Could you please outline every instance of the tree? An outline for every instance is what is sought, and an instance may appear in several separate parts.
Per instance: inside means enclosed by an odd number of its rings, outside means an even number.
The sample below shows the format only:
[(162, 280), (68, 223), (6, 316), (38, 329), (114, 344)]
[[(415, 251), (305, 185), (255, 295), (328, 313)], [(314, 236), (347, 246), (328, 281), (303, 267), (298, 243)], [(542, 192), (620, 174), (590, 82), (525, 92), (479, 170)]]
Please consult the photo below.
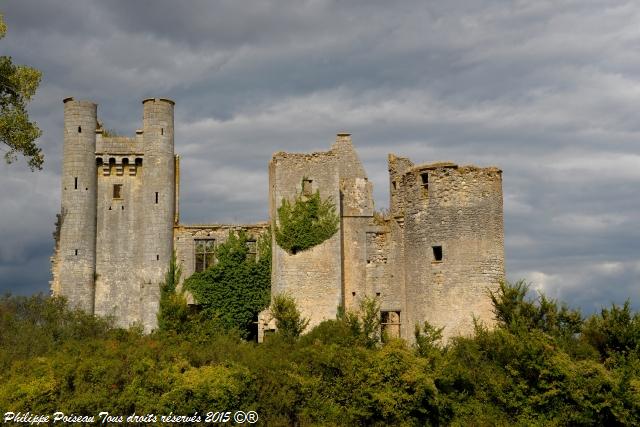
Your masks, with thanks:
[(278, 333), (287, 339), (292, 340), (298, 338), (305, 330), (309, 323), (309, 319), (303, 317), (296, 305), (294, 298), (287, 294), (278, 294), (273, 297), (270, 308), (272, 316), (276, 321), (276, 326)]
[[(36, 69), (22, 65), (14, 65), (11, 58), (7, 56), (0, 56), (0, 141), (8, 147), (5, 156), (6, 163), (11, 163), (17, 159), (17, 155), (21, 154), (26, 158), (31, 169), (42, 169), (44, 157), (40, 148), (36, 145), (35, 140), (41, 136), (41, 131), (34, 122), (30, 121), (25, 105), (31, 100), (41, 80), (41, 72)], [(3, 19), (3, 15), (0, 15), (0, 39), (6, 35), (6, 26)]]

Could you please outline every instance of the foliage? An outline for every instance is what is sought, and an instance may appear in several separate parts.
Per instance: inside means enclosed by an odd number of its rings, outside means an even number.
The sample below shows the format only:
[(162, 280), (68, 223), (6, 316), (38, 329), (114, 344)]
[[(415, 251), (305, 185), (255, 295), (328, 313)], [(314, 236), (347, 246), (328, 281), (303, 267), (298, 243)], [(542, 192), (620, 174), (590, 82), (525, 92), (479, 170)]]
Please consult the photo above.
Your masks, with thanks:
[[(257, 412), (263, 425), (494, 425), (501, 426), (594, 425), (640, 425), (640, 364), (638, 360), (637, 314), (628, 305), (610, 307), (581, 321), (578, 333), (568, 336), (557, 325), (563, 322), (540, 320), (540, 312), (554, 313), (537, 299), (528, 300), (521, 285), (504, 284), (494, 303), (503, 318), (492, 331), (478, 324), (474, 336), (460, 337), (441, 344), (441, 330), (426, 323), (417, 329), (416, 344), (413, 348), (401, 340), (383, 342), (365, 339), (375, 306), (372, 302), (355, 312), (344, 312), (336, 319), (324, 322), (294, 341), (278, 335), (261, 345), (245, 341), (218, 325), (216, 330), (190, 329), (183, 333), (164, 329), (145, 336), (138, 330), (116, 329), (110, 322), (69, 309), (63, 299), (42, 297), (0, 297), (0, 408), (17, 412), (96, 414), (102, 410), (115, 414), (203, 414), (215, 407)], [(593, 351), (574, 352), (578, 343)]]
[(358, 310), (345, 310), (344, 307), (338, 307), (338, 312), (335, 320), (327, 320), (321, 323), (306, 335), (303, 339), (306, 343), (320, 342), (324, 344), (336, 344), (342, 346), (359, 346), (371, 349), (378, 347), (381, 343), (380, 314), (380, 309), (379, 302), (376, 298), (364, 297), (359, 302)]
[(597, 349), (603, 360), (623, 358), (628, 357), (637, 358), (640, 354), (640, 314), (631, 312), (630, 302), (626, 301), (622, 308), (614, 304), (610, 309), (603, 308), (600, 315), (589, 318), (584, 324), (583, 333), (584, 340)]
[(418, 355), (433, 360), (437, 359), (440, 355), (442, 349), (441, 345), (443, 328), (437, 328), (433, 326), (426, 320), (421, 327), (416, 323), (414, 332), (415, 348)]
[[(41, 131), (34, 122), (30, 122), (26, 106), (33, 96), (41, 80), (41, 72), (31, 67), (13, 64), (11, 57), (5, 56), (0, 56), (0, 141), (8, 147), (5, 157), (6, 163), (11, 163), (17, 159), (17, 154), (22, 154), (26, 158), (31, 169), (42, 169), (44, 157), (40, 148), (35, 144), (35, 140), (41, 136)], [(2, 15), (0, 13), (0, 39), (5, 36), (6, 28)]]
[(339, 218), (334, 204), (330, 197), (324, 200), (321, 199), (319, 191), (309, 196), (298, 194), (292, 203), (283, 198), (281, 206), (277, 210), (279, 223), (274, 225), (275, 238), (278, 245), (290, 254), (295, 254), (313, 247), (332, 237), (338, 231)]
[(270, 309), (272, 315), (276, 322), (276, 326), (278, 333), (287, 339), (292, 340), (298, 338), (307, 327), (309, 323), (309, 319), (303, 318), (295, 303), (295, 300), (290, 296), (286, 294), (276, 294), (272, 299)]
[(268, 306), (270, 297), (271, 269), (271, 236), (268, 232), (262, 235), (256, 243), (258, 255), (257, 259), (249, 256), (247, 243), (248, 237), (246, 233), (242, 231), (237, 233), (230, 232), (228, 240), (217, 248), (216, 253), (217, 263), (204, 272), (196, 273), (184, 281), (184, 289), (191, 292), (199, 305), (201, 315), (203, 319), (217, 318), (225, 329), (238, 329), (244, 336), (249, 336), (254, 330), (254, 322), (259, 312)]

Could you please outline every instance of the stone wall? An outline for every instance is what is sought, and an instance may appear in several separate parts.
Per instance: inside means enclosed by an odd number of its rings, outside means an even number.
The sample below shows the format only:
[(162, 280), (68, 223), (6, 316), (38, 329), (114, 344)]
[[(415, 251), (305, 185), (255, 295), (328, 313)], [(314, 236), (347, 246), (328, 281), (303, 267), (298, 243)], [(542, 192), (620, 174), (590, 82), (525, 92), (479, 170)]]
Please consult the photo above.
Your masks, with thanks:
[[(272, 294), (287, 293), (294, 297), (303, 315), (310, 319), (310, 328), (324, 320), (335, 318), (338, 306), (342, 303), (342, 271), (341, 230), (324, 242), (310, 249), (291, 255), (279, 247), (275, 241), (275, 232), (272, 243)], [(275, 153), (269, 166), (270, 187), (270, 208), (272, 221), (277, 222), (277, 209), (284, 199), (292, 200), (303, 191), (303, 179), (311, 180), (309, 192), (319, 191), (322, 199), (331, 198), (335, 204), (339, 215), (340, 203), (340, 178), (336, 155), (332, 151), (309, 154), (297, 154)]]

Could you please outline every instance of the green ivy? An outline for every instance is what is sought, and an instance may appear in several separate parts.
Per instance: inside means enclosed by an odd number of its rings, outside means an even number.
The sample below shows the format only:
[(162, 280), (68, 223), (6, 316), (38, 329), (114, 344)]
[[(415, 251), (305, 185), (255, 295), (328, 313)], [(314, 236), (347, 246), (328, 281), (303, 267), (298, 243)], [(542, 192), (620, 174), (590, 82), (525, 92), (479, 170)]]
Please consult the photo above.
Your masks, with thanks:
[(271, 281), (271, 232), (264, 233), (257, 241), (258, 259), (249, 256), (247, 242), (249, 238), (245, 232), (241, 231), (237, 234), (230, 232), (228, 240), (217, 248), (216, 253), (217, 263), (204, 272), (196, 273), (184, 281), (184, 288), (192, 293), (201, 310), (201, 315), (218, 319), (225, 328), (239, 330), (244, 336), (249, 336), (253, 330), (253, 325), (258, 313), (269, 305)]
[(307, 196), (298, 193), (293, 203), (283, 198), (282, 203), (278, 210), (279, 224), (274, 225), (276, 242), (283, 249), (291, 254), (306, 250), (320, 244), (334, 235), (338, 230), (339, 219), (335, 206), (330, 197), (322, 201), (318, 190), (314, 194)]

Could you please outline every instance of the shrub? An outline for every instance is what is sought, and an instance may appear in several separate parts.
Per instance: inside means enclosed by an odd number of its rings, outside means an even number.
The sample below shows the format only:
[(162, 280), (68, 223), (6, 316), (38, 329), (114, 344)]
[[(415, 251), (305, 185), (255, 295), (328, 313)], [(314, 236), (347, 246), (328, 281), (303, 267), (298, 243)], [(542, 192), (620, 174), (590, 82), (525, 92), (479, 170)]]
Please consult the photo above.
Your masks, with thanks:
[(285, 198), (277, 211), (279, 223), (274, 225), (275, 237), (277, 244), (288, 253), (292, 254), (309, 249), (323, 242), (333, 236), (338, 230), (339, 219), (334, 204), (330, 198), (322, 200), (318, 191), (310, 196), (298, 194), (292, 204)]

